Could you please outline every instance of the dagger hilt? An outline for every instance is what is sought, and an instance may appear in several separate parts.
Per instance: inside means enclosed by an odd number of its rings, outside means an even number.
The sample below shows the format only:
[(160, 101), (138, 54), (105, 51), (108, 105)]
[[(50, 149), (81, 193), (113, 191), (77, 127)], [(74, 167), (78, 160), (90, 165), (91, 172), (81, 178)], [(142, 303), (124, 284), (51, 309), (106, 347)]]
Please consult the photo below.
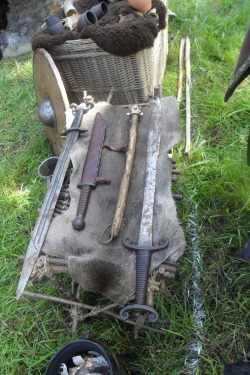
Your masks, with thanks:
[(79, 231), (85, 228), (85, 217), (87, 209), (90, 196), (91, 188), (91, 186), (89, 185), (83, 185), (82, 187), (81, 185), (81, 190), (78, 207), (77, 210), (76, 217), (72, 223), (72, 225), (74, 229)]
[(98, 184), (108, 184), (111, 182), (108, 178), (97, 177), (95, 183), (95, 185), (91, 184), (81, 184), (83, 183), (78, 184), (78, 188), (82, 189), (81, 190), (78, 206), (76, 216), (77, 217), (73, 220), (72, 225), (74, 229), (79, 231), (84, 229), (85, 227), (85, 217), (90, 197), (91, 190), (95, 188), (97, 183)]

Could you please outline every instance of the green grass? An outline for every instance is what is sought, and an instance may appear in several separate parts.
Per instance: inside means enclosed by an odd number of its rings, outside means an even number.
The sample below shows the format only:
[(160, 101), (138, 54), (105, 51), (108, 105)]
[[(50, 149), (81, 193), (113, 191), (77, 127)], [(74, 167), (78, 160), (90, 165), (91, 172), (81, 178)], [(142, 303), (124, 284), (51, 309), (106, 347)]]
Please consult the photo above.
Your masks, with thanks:
[[(179, 43), (182, 37), (187, 35), (191, 38), (192, 112), (192, 145), (190, 158), (183, 156), (184, 139), (174, 151), (178, 167), (184, 170), (178, 184), (173, 187), (174, 192), (184, 194), (185, 199), (178, 203), (178, 215), (186, 234), (187, 246), (176, 280), (169, 282), (165, 296), (156, 296), (156, 306), (161, 316), (170, 320), (170, 324), (164, 326), (166, 333), (162, 335), (150, 332), (141, 332), (138, 340), (134, 342), (132, 329), (123, 323), (108, 319), (97, 320), (93, 319), (81, 324), (76, 334), (71, 333), (71, 320), (61, 305), (46, 301), (22, 297), (19, 301), (15, 301), (15, 292), (20, 273), (19, 254), (24, 253), (45, 191), (45, 183), (38, 178), (37, 168), (40, 162), (51, 155), (43, 128), (37, 118), (37, 107), (32, 77), (32, 54), (0, 62), (0, 179), (1, 183), (0, 196), (0, 266), (0, 313), (1, 353), (0, 374), (17, 375), (34, 375), (43, 374), (49, 359), (59, 347), (73, 339), (82, 337), (89, 327), (95, 339), (103, 341), (116, 353), (136, 353), (139, 359), (126, 365), (127, 374), (177, 375), (188, 374), (186, 360), (190, 354), (190, 346), (196, 339), (191, 291), (194, 277), (193, 268), (194, 232), (189, 220), (195, 221), (199, 249), (202, 255), (201, 274), (201, 285), (205, 314), (201, 340), (203, 349), (196, 375), (219, 375), (223, 373), (223, 362), (244, 359), (249, 351), (249, 317), (250, 295), (249, 288), (250, 272), (249, 263), (237, 261), (233, 257), (235, 250), (242, 246), (249, 236), (250, 206), (249, 190), (250, 182), (250, 170), (246, 163), (246, 148), (250, 118), (250, 99), (249, 78), (240, 85), (229, 102), (224, 103), (223, 98), (231, 77), (248, 24), (250, 7), (249, 0), (217, 0), (194, 0), (175, 2), (169, 0), (169, 8), (180, 16), (169, 19), (169, 55), (163, 84), (164, 94), (176, 96), (177, 88)], [(54, 288), (49, 282), (44, 282), (33, 289), (43, 293), (54, 293)], [(181, 124), (185, 127), (185, 95), (180, 106)]]

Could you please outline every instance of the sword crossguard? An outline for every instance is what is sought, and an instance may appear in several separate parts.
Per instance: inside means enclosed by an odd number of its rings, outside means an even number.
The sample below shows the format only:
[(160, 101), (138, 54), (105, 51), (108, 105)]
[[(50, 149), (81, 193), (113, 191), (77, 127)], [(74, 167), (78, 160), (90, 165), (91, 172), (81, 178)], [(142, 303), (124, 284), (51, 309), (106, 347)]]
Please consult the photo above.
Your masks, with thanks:
[(166, 239), (161, 239), (158, 244), (159, 245), (151, 245), (153, 246), (145, 245), (134, 245), (132, 244), (132, 240), (129, 238), (127, 238), (123, 240), (123, 246), (131, 250), (140, 251), (147, 251), (151, 252), (158, 251), (165, 249), (168, 245), (168, 240)]
[(154, 323), (159, 319), (159, 316), (157, 312), (151, 307), (146, 305), (136, 304), (131, 304), (133, 305), (128, 305), (124, 307), (124, 308), (120, 310), (120, 318), (123, 320), (127, 320), (129, 317), (129, 311), (135, 310), (138, 311), (144, 312), (149, 314), (148, 317), (149, 322)]
[(70, 128), (66, 130), (63, 133), (59, 134), (63, 137), (68, 135), (68, 133), (74, 132), (78, 132), (80, 134), (86, 133), (88, 130), (89, 129), (81, 128)]

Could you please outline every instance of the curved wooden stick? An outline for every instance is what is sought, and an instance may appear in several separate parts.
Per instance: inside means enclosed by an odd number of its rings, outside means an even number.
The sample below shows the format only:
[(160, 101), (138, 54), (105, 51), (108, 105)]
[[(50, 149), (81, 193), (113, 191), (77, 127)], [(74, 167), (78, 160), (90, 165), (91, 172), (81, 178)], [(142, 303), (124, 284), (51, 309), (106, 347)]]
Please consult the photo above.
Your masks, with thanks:
[[(108, 243), (119, 236), (124, 220), (124, 216), (131, 177), (136, 149), (137, 136), (138, 124), (141, 113), (141, 108), (136, 105), (131, 105), (129, 114), (130, 118), (130, 124), (128, 145), (126, 155), (126, 159), (125, 166), (123, 174), (120, 185), (114, 218), (112, 224), (108, 225), (105, 229), (100, 238), (101, 243)], [(107, 241), (103, 239), (104, 234), (110, 226), (110, 235)]]
[(138, 122), (138, 114), (132, 114), (130, 124), (131, 124), (129, 132), (129, 139), (128, 148), (126, 154), (126, 162), (124, 171), (120, 186), (117, 203), (114, 217), (111, 229), (111, 236), (116, 239), (119, 235), (119, 234), (122, 227), (127, 198), (133, 166), (134, 159), (135, 155), (137, 136)]

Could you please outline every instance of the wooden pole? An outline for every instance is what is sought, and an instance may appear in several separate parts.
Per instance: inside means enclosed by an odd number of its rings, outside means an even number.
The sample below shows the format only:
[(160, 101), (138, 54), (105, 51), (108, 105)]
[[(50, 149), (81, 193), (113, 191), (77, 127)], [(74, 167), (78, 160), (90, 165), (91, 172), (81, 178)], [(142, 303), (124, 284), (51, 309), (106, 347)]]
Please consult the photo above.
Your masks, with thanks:
[[(52, 301), (79, 307), (85, 309), (93, 311), (95, 311), (96, 315), (98, 314), (98, 309), (97, 309), (93, 306), (82, 303), (76, 301), (64, 299), (59, 297), (52, 296), (39, 293), (35, 293), (24, 290), (22, 295), (26, 295), (26, 296), (39, 298)], [(119, 315), (111, 311), (107, 311), (105, 306), (104, 308), (99, 308), (100, 312), (101, 313), (105, 314), (119, 320), (122, 320)], [(155, 332), (163, 334), (165, 334), (165, 333), (164, 329), (160, 329), (149, 326), (143, 325), (142, 324), (141, 328), (149, 330)], [(137, 325), (135, 324), (137, 323), (132, 320), (128, 319), (124, 322), (133, 325)], [(117, 304), (110, 304), (108, 307), (110, 308), (115, 306)]]
[(190, 58), (190, 38), (186, 36), (185, 43), (186, 47), (185, 50), (186, 70), (186, 144), (185, 148), (184, 155), (189, 156), (190, 152), (191, 142), (191, 102), (190, 95), (191, 79)]
[(185, 42), (185, 38), (182, 38), (180, 43), (179, 56), (179, 66), (178, 83), (177, 100), (177, 101), (179, 105), (182, 99), (182, 88), (183, 84), (184, 66), (184, 54)]

